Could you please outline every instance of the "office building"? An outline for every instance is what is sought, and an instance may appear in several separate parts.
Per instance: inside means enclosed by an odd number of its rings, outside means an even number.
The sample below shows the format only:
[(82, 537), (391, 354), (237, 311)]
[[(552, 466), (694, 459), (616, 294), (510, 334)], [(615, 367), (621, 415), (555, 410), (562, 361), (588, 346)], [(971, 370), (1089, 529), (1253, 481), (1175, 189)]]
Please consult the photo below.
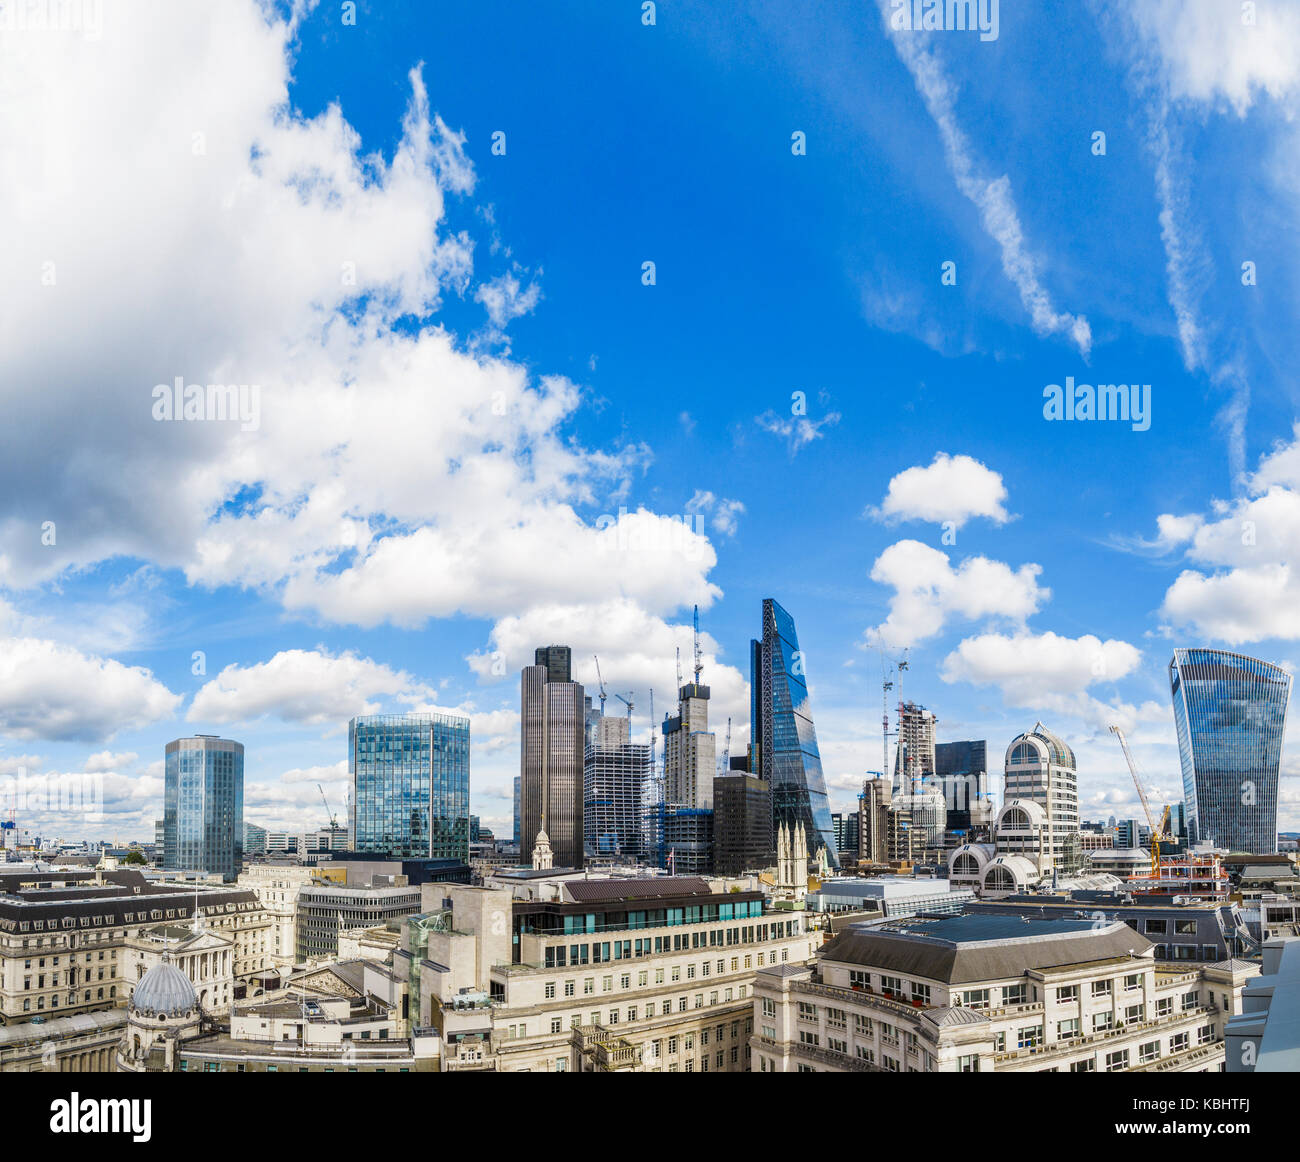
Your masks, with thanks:
[(742, 772), (734, 772), (714, 780), (714, 871), (720, 875), (736, 875), (769, 867), (774, 864), (776, 856), (772, 840), (770, 786), (764, 780)]
[(197, 870), (234, 880), (242, 866), (244, 749), (242, 744), (210, 735), (200, 735), (167, 742), (165, 749), (164, 830), (164, 867), (169, 870)]
[(865, 863), (886, 864), (890, 861), (891, 841), (891, 823), (892, 783), (878, 772), (873, 772), (864, 780), (863, 789), (858, 798), (859, 838), (857, 848), (857, 858)]
[[(546, 1072), (746, 1072), (752, 1015), (750, 994), (755, 972), (767, 965), (802, 964), (820, 941), (819, 934), (806, 931), (803, 913), (771, 910), (761, 891), (692, 877), (614, 878), (549, 877), (522, 868), (518, 874), (501, 873), (483, 887), (457, 886), (426, 895), (425, 914), (410, 921), (404, 947), (394, 956), (394, 972), (408, 982), (412, 1021), (435, 1027), (443, 1040), (443, 1069)], [(495, 919), (503, 914), (513, 917), (504, 929)]]
[(638, 857), (643, 854), (643, 790), (650, 773), (650, 746), (629, 742), (629, 723), (626, 718), (601, 716), (591, 729), (584, 757), (583, 778), (584, 800), (583, 818), (586, 848), (599, 857), (618, 856)]
[(1226, 1028), (1226, 1071), (1234, 1073), (1253, 1072), (1272, 1072), (1294, 1074), (1300, 1071), (1300, 937), (1269, 939), (1262, 948), (1262, 972), (1248, 981), (1242, 992), (1241, 1010), (1228, 1020)]
[(665, 756), (664, 765), (665, 798), (668, 802), (689, 808), (710, 809), (713, 805), (713, 783), (717, 764), (715, 735), (708, 730), (708, 706), (711, 688), (697, 680), (679, 687), (678, 714), (665, 717), (662, 726)]
[(772, 789), (773, 830), (783, 822), (791, 827), (803, 823), (813, 855), (824, 846), (829, 867), (836, 868), (840, 865), (806, 683), (805, 657), (800, 649), (793, 619), (775, 600), (765, 598), (762, 608), (763, 632), (761, 640), (751, 641), (751, 771), (769, 783)]
[(1156, 962), (1150, 943), (1118, 921), (1044, 919), (972, 914), (942, 917), (919, 916), (875, 926), (853, 925), (836, 937), (811, 964), (769, 966), (756, 974), (754, 988), (754, 1072), (1219, 1072), (1224, 1065), (1224, 1022), (1240, 1009), (1242, 989), (1255, 970), (1236, 961), (1189, 970)]
[(1175, 649), (1169, 672), (1180, 755), (1189, 840), (1194, 844), (1207, 842), (1218, 848), (1249, 853), (1276, 853), (1278, 782), (1291, 678), (1282, 668), (1241, 654), (1209, 649)]
[(300, 964), (313, 959), (338, 957), (339, 933), (350, 929), (373, 927), (414, 914), (420, 909), (421, 887), (409, 884), (404, 876), (378, 877), (368, 886), (320, 882), (304, 885), (298, 891), (296, 920), (295, 963)]
[(948, 831), (969, 834), (974, 827), (987, 826), (991, 818), (992, 808), (987, 771), (987, 744), (985, 740), (965, 740), (935, 744), (935, 781), (946, 802), (946, 827)]
[[(1065, 875), (1074, 875), (1083, 868), (1080, 833), (1076, 760), (1073, 751), (1057, 736), (1045, 728), (1040, 721), (1032, 730), (1017, 737), (1008, 746), (1005, 759), (1004, 808), (1013, 800), (1035, 804), (1041, 809), (1045, 823), (1045, 855), (1051, 859), (1050, 869)], [(1037, 830), (1030, 822), (1025, 826)], [(1009, 822), (999, 816), (1002, 824)]]
[(264, 855), (267, 851), (267, 839), (268, 833), (266, 829), (246, 821), (243, 825), (243, 851), (245, 856), (258, 855)]
[(523, 668), (521, 675), (521, 862), (529, 862), (535, 847), (545, 848), (541, 860), (558, 866), (580, 868), (584, 864), (583, 769), (586, 735), (586, 700), (582, 685), (571, 680), (570, 647), (550, 646), (537, 649), (535, 665)]
[(513, 843), (522, 850), (521, 827), (521, 776), (515, 776), (513, 780)]
[(842, 865), (853, 865), (857, 857), (859, 822), (857, 812), (844, 813), (840, 812), (832, 812), (833, 832), (837, 849), (840, 853)]
[(352, 850), (403, 859), (416, 858), (454, 859), (467, 864), (469, 844), (470, 727), (468, 718), (442, 714), (386, 714), (354, 717), (349, 724), (349, 775), (350, 781), (348, 845)]

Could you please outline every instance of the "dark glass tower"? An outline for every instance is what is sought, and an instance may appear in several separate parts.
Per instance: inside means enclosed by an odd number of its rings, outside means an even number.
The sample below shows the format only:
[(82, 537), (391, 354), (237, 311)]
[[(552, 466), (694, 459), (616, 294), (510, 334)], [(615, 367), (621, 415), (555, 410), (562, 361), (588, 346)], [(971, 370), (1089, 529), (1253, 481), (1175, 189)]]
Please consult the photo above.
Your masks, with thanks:
[(451, 858), (469, 862), (469, 815), (470, 721), (464, 717), (436, 714), (395, 714), (356, 717), (349, 723), (349, 770), (352, 792), (349, 820), (349, 838), (351, 850), (403, 859)]
[(583, 769), (586, 734), (586, 701), (583, 685), (570, 680), (569, 647), (551, 646), (536, 650), (536, 664), (521, 671), (521, 764), (520, 773), (521, 863), (528, 865), (544, 818), (555, 867), (581, 868), (584, 862)]
[(1189, 838), (1193, 843), (1208, 841), (1221, 848), (1248, 853), (1274, 853), (1277, 848), (1277, 807), (1281, 753), (1289, 697), (1290, 675), (1275, 665), (1235, 653), (1200, 648), (1175, 650), (1169, 672), (1181, 762)]
[(165, 747), (164, 825), (164, 867), (168, 870), (203, 870), (232, 881), (242, 868), (244, 746), (209, 734), (170, 741)]
[(776, 601), (766, 598), (763, 603), (763, 637), (751, 642), (751, 731), (755, 740), (750, 768), (771, 786), (773, 831), (783, 824), (804, 824), (810, 855), (815, 855), (818, 845), (824, 845), (831, 868), (840, 865), (805, 679), (805, 667), (792, 618)]

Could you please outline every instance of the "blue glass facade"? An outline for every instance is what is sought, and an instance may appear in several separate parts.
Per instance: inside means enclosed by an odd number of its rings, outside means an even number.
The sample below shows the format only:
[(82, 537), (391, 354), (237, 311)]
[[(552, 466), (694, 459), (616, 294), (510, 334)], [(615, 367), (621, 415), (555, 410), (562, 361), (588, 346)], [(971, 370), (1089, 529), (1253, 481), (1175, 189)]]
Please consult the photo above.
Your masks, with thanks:
[(349, 820), (349, 844), (353, 851), (384, 854), (392, 858), (449, 858), (468, 863), (470, 818), (469, 805), (470, 723), (466, 718), (448, 715), (400, 714), (355, 717), (349, 724), (349, 770), (352, 792)]
[(170, 741), (165, 748), (164, 825), (164, 868), (170, 870), (203, 870), (232, 881), (242, 868), (243, 840), (243, 795), (244, 749), (240, 743), (211, 736), (202, 735)]
[(1289, 697), (1290, 675), (1276, 666), (1244, 655), (1211, 649), (1175, 649), (1169, 672), (1182, 771), (1189, 839), (1241, 852), (1271, 853), (1277, 850), (1277, 807), (1280, 760)]
[(783, 824), (804, 824), (810, 856), (815, 856), (818, 847), (824, 844), (831, 867), (840, 866), (805, 677), (805, 667), (792, 617), (775, 601), (766, 598), (763, 603), (763, 638), (751, 643), (751, 731), (755, 739), (752, 770), (771, 785), (773, 830)]

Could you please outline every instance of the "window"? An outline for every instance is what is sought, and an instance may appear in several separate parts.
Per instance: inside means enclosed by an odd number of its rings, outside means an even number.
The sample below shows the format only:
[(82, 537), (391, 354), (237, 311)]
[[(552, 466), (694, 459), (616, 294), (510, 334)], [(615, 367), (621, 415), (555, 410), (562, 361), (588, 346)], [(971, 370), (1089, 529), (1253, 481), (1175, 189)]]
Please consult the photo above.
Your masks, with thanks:
[(1188, 992), (1182, 996), (1181, 1010), (1184, 1012), (1190, 1011), (1197, 1007), (1198, 996), (1196, 992)]
[(1067, 1039), (1079, 1036), (1080, 1031), (1078, 1018), (1072, 1018), (1057, 1022), (1057, 1040)]
[(1017, 1033), (1017, 1049), (1029, 1049), (1036, 1048), (1041, 1044), (1043, 1029), (1041, 1025), (1020, 1028)]
[(544, 995), (546, 999), (554, 999), (556, 995), (556, 987), (554, 982), (550, 982), (545, 985)]
[(1077, 1002), (1079, 998), (1079, 985), (1060, 986), (1056, 991), (1056, 997), (1057, 1001), (1062, 1003)]
[(1070, 1067), (1070, 1072), (1093, 1072), (1096, 1068), (1095, 1058), (1087, 1058), (1082, 1060), (1071, 1062)]
[(978, 1054), (963, 1056), (958, 1058), (958, 1072), (980, 1072), (980, 1058)]
[(911, 986), (911, 992), (912, 1000), (920, 1002), (922, 1005), (929, 1006), (931, 998), (931, 991), (930, 986), (913, 982)]
[(1169, 1016), (1172, 1012), (1173, 1002), (1172, 998), (1165, 997), (1163, 998), (1158, 998), (1155, 1005), (1156, 1017), (1162, 1017)]
[(1153, 934), (1164, 935), (1168, 934), (1168, 920), (1164, 918), (1157, 919), (1148, 919), (1144, 921), (1144, 929), (1147, 934)]
[(881, 975), (881, 990), (888, 995), (892, 994), (901, 997), (903, 990), (903, 982), (901, 978), (895, 976)]
[(961, 995), (961, 1004), (966, 1007), (974, 1009), (989, 1009), (989, 989), (965, 990)]
[(1113, 1025), (1113, 1014), (1110, 1011), (1094, 1014), (1092, 1018), (1093, 1031), (1096, 1032), (1110, 1029)]
[(557, 1034), (562, 1032), (562, 1018), (556, 1017), (551, 1019), (550, 1030), (552, 1034)]
[(771, 999), (766, 997), (762, 999), (762, 1016), (769, 1018), (775, 1018), (776, 1010), (775, 1002)]
[(1185, 935), (1195, 935), (1197, 930), (1197, 925), (1195, 920), (1175, 920), (1175, 930), (1176, 934)]
[(1131, 974), (1124, 977), (1124, 987), (1126, 991), (1133, 991), (1141, 988), (1143, 979), (1141, 974)]
[(1109, 1072), (1121, 1071), (1127, 1069), (1129, 1064), (1129, 1051), (1125, 1049), (1115, 1051), (1111, 1052), (1106, 1055), (1106, 1071)]
[(1177, 1054), (1187, 1051), (1190, 1045), (1190, 1032), (1182, 1032), (1171, 1036), (1169, 1043), (1169, 1050), (1171, 1054)]
[(1023, 983), (1008, 987), (1003, 990), (1003, 1004), (1008, 1006), (1025, 1004), (1028, 1000), (1027, 985)]
[(1104, 980), (1093, 981), (1091, 985), (1091, 995), (1094, 997), (1111, 995), (1112, 991), (1112, 981), (1108, 979)]
[(1158, 1059), (1160, 1055), (1160, 1045), (1159, 1041), (1150, 1041), (1139, 1046), (1138, 1055), (1139, 1064), (1144, 1064)]

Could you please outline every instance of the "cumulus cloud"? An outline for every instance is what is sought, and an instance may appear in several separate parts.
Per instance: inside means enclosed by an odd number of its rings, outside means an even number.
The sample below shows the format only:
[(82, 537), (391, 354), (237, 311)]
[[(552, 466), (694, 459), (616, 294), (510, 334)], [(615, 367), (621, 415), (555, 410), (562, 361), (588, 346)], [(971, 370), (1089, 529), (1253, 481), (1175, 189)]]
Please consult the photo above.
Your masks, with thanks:
[(970, 456), (939, 452), (929, 466), (913, 466), (894, 476), (889, 483), (886, 496), (878, 508), (868, 508), (867, 514), (887, 523), (909, 520), (921, 520), (935, 523), (952, 522), (958, 529), (975, 517), (984, 517), (999, 525), (1011, 519), (1005, 508), (1007, 491), (1000, 474)]
[(902, 540), (888, 547), (875, 561), (870, 574), (872, 580), (894, 588), (886, 621), (868, 632), (868, 639), (889, 647), (909, 646), (939, 634), (950, 619), (1004, 618), (1020, 626), (1051, 594), (1036, 583), (1042, 567), (1031, 563), (1014, 570), (1005, 563), (980, 556), (965, 558), (955, 569), (946, 553), (914, 540)]
[[(1037, 333), (1067, 335), (1086, 359), (1090, 351), (1092, 336), (1086, 317), (1057, 309), (1041, 280), (1037, 262), (1028, 248), (1009, 178), (1005, 175), (994, 178), (981, 176), (973, 147), (956, 120), (957, 88), (945, 74), (936, 51), (926, 43), (928, 39), (910, 33), (890, 34), (896, 52), (913, 77), (915, 86), (939, 131), (948, 163), (960, 192), (978, 208), (985, 231), (1000, 249), (1003, 272), (1015, 287)], [(887, 29), (890, 8), (888, 0), (879, 0)]]
[(411, 703), (426, 695), (428, 690), (409, 675), (350, 652), (334, 655), (319, 647), (314, 650), (293, 649), (279, 652), (267, 661), (249, 666), (229, 665), (197, 692), (187, 715), (187, 721), (220, 724), (249, 721), (269, 715), (306, 725), (343, 722), (357, 715), (377, 713), (387, 702)]
[(111, 739), (119, 731), (146, 726), (170, 718), (176, 711), (182, 696), (172, 693), (145, 668), (127, 666), (115, 660), (81, 652), (72, 647), (47, 640), (28, 638), (0, 639), (0, 732), (14, 739), (95, 742)]
[(1161, 612), (1173, 626), (1192, 627), (1205, 636), (1238, 645), (1274, 638), (1293, 641), (1300, 637), (1300, 515), (1300, 430), (1298, 426), (1291, 441), (1280, 444), (1261, 459), (1258, 469), (1244, 481), (1244, 493), (1230, 501), (1214, 500), (1208, 513), (1162, 514), (1157, 520), (1157, 541), (1168, 550), (1181, 550), (1192, 568), (1183, 569), (1165, 594)]
[(1070, 638), (1050, 632), (1038, 634), (1023, 632), (1011, 635), (988, 633), (965, 639), (942, 662), (939, 676), (947, 683), (964, 682), (977, 686), (998, 687), (1009, 706), (1076, 715), (1094, 722), (1100, 718), (1114, 721), (1114, 708), (1104, 707), (1086, 692), (1094, 685), (1118, 681), (1135, 670), (1142, 656), (1137, 648), (1122, 640), (1110, 639), (1103, 641), (1093, 634)]
[[(705, 578), (715, 562), (706, 537), (685, 538), (658, 555), (604, 551), (612, 540), (591, 514), (617, 505), (651, 458), (644, 445), (586, 449), (565, 429), (587, 399), (579, 385), (465, 345), (434, 321), (446, 295), (477, 299), (498, 329), (539, 303), (538, 283), (520, 268), (476, 276), (471, 237), (452, 223), (475, 180), (464, 138), (433, 112), (418, 68), (408, 76), (408, 106), (391, 150), (370, 152), (338, 106), (307, 116), (288, 101), (296, 27), (254, 0), (108, 6), (101, 38), (15, 36), (0, 39), (0, 137), (13, 164), (0, 167), (0, 203), (6, 206), (6, 269), (31, 273), (0, 285), (0, 328), (9, 385), (41, 382), (41, 392), (1, 388), (12, 427), (36, 430), (55, 422), (76, 456), (49, 457), (38, 444), (16, 445), (0, 464), (0, 585), (26, 588), (115, 556), (182, 571), (191, 586), (255, 588), (302, 616), (370, 627), (388, 619), (406, 628), (456, 613), (494, 618), (576, 589), (576, 598), (615, 591), (658, 611), (717, 595)], [(259, 424), (154, 421), (155, 385), (244, 384), (259, 388)], [(58, 543), (42, 547), (35, 519), (57, 521)], [(238, 59), (240, 84), (210, 83)], [(651, 525), (672, 519), (640, 509), (631, 523)], [(84, 408), (85, 384), (95, 383), (96, 408)], [(150, 173), (149, 197), (140, 196), (139, 174)]]

